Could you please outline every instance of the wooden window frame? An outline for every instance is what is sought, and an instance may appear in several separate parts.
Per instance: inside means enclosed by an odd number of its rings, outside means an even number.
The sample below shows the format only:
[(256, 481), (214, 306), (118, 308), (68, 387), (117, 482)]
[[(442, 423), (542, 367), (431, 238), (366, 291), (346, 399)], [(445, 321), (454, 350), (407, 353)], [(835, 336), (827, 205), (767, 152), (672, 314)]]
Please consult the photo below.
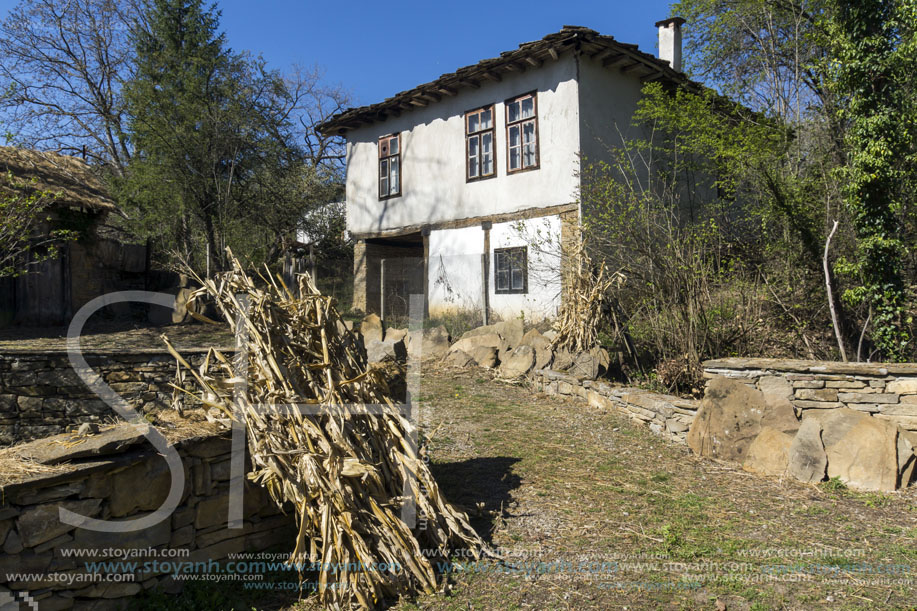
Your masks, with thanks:
[[(403, 144), (400, 132), (382, 136), (377, 140), (378, 162), (377, 168), (378, 172), (377, 188), (379, 200), (384, 200), (402, 196), (403, 188), (403, 166), (401, 162), (401, 155)], [(391, 181), (391, 160), (397, 160), (398, 174), (398, 187), (397, 192), (392, 192), (390, 183)], [(382, 166), (384, 161), (388, 161), (388, 173), (385, 177), (389, 185), (387, 194), (383, 194), (382, 190), (383, 178)], [(390, 146), (391, 139), (396, 139), (398, 147), (396, 154), (390, 154), (390, 151), (384, 149), (385, 145)]]
[[(497, 176), (496, 139), (496, 122), (495, 105), (491, 104), (464, 112), (465, 138), (465, 152), (466, 182), (473, 182), (490, 178)], [(483, 136), (489, 132), (491, 136), (491, 151), (492, 171), (488, 174), (482, 174), (482, 156), (480, 153), (483, 149), (482, 142)], [(491, 114), (491, 128), (479, 129), (474, 132), (469, 132), (469, 119), (473, 116), (489, 110)], [(478, 167), (478, 176), (471, 177), (470, 144), (473, 139), (477, 140), (479, 144)]]
[[(527, 246), (514, 247), (498, 248), (493, 250), (494, 258), (493, 270), (494, 276), (494, 294), (528, 294), (528, 267)], [(511, 255), (520, 251), (522, 255), (521, 262), (521, 266), (523, 277), (523, 285), (521, 289), (512, 289), (512, 264), (509, 268), (509, 288), (504, 289), (500, 289), (498, 285), (498, 275), (500, 268), (498, 255), (506, 254)]]
[[(537, 91), (532, 91), (508, 99), (504, 101), (505, 112), (506, 160), (507, 175), (540, 169), (540, 137), (538, 119), (538, 104)], [(511, 164), (511, 148), (510, 129), (514, 126), (521, 126), (531, 121), (534, 126), (535, 164), (525, 167), (524, 162), (524, 145), (523, 138), (524, 130), (520, 127), (520, 161), (522, 165), (520, 168), (512, 169)], [(533, 101), (533, 116), (528, 118), (521, 118), (510, 123), (509, 116), (510, 105), (519, 101), (521, 110), (521, 100), (530, 97)]]

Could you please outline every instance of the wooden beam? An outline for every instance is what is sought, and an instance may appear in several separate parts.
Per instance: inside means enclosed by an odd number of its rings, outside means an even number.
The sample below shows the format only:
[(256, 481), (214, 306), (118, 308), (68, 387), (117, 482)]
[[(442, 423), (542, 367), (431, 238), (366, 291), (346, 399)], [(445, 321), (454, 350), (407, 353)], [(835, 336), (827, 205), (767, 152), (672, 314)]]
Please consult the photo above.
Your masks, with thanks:
[(436, 90), (444, 94), (449, 96), (453, 96), (457, 95), (457, 91), (449, 87), (443, 86), (441, 86)]
[(640, 62), (635, 63), (635, 64), (622, 68), (622, 72), (628, 74), (636, 72), (643, 70), (650, 70), (652, 69)]
[(536, 58), (529, 56), (527, 56), (524, 60), (534, 67), (540, 67), (543, 63), (544, 62)]
[(592, 55), (592, 58), (598, 61), (602, 61), (610, 56), (619, 53), (614, 49), (607, 48), (603, 49)]
[(644, 82), (651, 82), (655, 81), (664, 77), (664, 73), (660, 71), (646, 76), (641, 79)]
[(429, 101), (438, 102), (442, 99), (442, 96), (429, 92), (426, 92), (419, 94), (419, 98), (425, 99)]
[(522, 65), (515, 62), (509, 62), (503, 65), (507, 70), (514, 71), (519, 71), (524, 72), (526, 67)]
[(424, 107), (428, 105), (428, 102), (418, 97), (415, 97), (410, 99), (410, 104), (417, 106), (419, 106)]
[(552, 47), (548, 47), (548, 52), (551, 57), (555, 62), (559, 59), (559, 55), (557, 51)]
[(631, 66), (636, 63), (635, 61), (626, 55), (622, 55), (613, 59), (609, 57), (601, 64), (607, 69), (612, 70), (626, 66)]
[(467, 86), (472, 87), (476, 89), (480, 88), (480, 84), (478, 82), (467, 79), (463, 79), (459, 81), (457, 81), (461, 84)]
[(482, 74), (482, 76), (492, 81), (498, 82), (502, 82), (502, 78), (498, 73), (487, 71)]
[(602, 66), (610, 69), (618, 67), (632, 60), (628, 55), (624, 54), (619, 54), (607, 58), (602, 61)]

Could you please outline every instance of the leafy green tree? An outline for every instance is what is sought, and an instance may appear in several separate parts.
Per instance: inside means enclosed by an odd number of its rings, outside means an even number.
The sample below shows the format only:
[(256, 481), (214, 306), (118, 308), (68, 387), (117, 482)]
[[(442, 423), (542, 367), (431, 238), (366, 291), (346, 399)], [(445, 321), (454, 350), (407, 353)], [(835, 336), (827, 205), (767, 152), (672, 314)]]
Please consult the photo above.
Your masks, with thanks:
[(196, 0), (154, 0), (144, 26), (135, 29), (136, 75), (124, 88), (135, 154), (126, 180), (119, 185), (120, 195), (138, 211), (139, 229), (159, 241), (160, 251), (174, 247), (178, 256), (201, 270), (206, 249), (216, 270), (223, 267), (225, 246), (254, 263), (277, 261), (294, 243), (296, 229), (305, 211), (338, 198), (341, 182), (338, 140), (313, 135), (308, 128), (323, 117), (322, 108), (338, 109), (345, 96), (320, 86), (317, 73), (298, 73), (286, 78), (267, 69), (263, 60), (231, 52), (218, 28), (219, 11)]
[(908, 238), (902, 234), (901, 217), (913, 214), (917, 181), (915, 147), (917, 140), (917, 101), (914, 94), (917, 71), (917, 3), (913, 0), (832, 0), (832, 12), (827, 24), (828, 39), (832, 41), (831, 61), (824, 66), (826, 77), (833, 91), (842, 99), (837, 115), (846, 125), (845, 143), (847, 162), (838, 172), (843, 184), (843, 194), (856, 231), (857, 242), (855, 259), (841, 268), (858, 276), (860, 285), (844, 293), (850, 303), (867, 303), (872, 313), (873, 341), (883, 357), (890, 360), (904, 360), (909, 354), (911, 339), (905, 264)]
[(224, 236), (220, 235), (221, 221), (233, 214), (231, 192), (243, 151), (252, 145), (243, 137), (245, 128), (232, 119), (239, 113), (237, 92), (243, 88), (241, 60), (224, 48), (224, 36), (217, 32), (219, 12), (212, 6), (209, 11), (197, 0), (155, 0), (147, 17), (147, 27), (136, 27), (133, 33), (136, 55), (135, 76), (125, 84), (124, 93), (135, 154), (122, 194), (138, 206), (151, 233), (161, 236), (168, 227), (166, 244), (175, 243), (181, 256), (193, 264), (199, 249), (197, 227), (203, 228), (203, 238), (219, 261)]

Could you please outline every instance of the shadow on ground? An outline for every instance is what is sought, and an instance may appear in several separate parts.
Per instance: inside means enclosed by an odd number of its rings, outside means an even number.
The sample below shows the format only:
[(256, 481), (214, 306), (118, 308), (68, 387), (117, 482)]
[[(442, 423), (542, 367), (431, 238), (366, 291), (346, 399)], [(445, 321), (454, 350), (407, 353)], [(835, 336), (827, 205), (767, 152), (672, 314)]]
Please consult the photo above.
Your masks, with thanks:
[(486, 542), (490, 543), (498, 516), (502, 517), (507, 515), (507, 508), (512, 499), (511, 492), (522, 484), (520, 477), (513, 472), (513, 465), (521, 459), (513, 457), (479, 457), (458, 462), (432, 463), (431, 469), (446, 499), (464, 509), (468, 512), (471, 524)]

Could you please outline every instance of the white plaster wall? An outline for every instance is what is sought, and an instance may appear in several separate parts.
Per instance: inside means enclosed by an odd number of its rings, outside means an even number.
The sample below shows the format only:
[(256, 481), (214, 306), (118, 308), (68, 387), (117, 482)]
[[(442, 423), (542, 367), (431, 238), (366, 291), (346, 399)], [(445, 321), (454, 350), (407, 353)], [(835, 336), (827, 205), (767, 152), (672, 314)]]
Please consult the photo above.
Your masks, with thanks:
[[(349, 131), (347, 135), (347, 174), (346, 191), (348, 226), (351, 232), (366, 233), (412, 225), (473, 217), (573, 202), (576, 196), (579, 141), (580, 109), (575, 59), (569, 53), (556, 61), (547, 61), (541, 68), (531, 69), (517, 75), (504, 75), (502, 82), (486, 82), (478, 89), (463, 89), (454, 97), (444, 96), (442, 100), (371, 125)], [(507, 175), (505, 116), (504, 100), (534, 90), (538, 91), (539, 169)], [(497, 176), (467, 184), (465, 178), (465, 147), (464, 112), (490, 104), (495, 104), (495, 156)], [(382, 201), (378, 200), (378, 137), (396, 132), (402, 134), (402, 196)]]
[(526, 320), (536, 321), (556, 316), (561, 302), (561, 221), (559, 215), (495, 224), (491, 231), (491, 249), (521, 246), (527, 246), (528, 268), (528, 292), (524, 294), (495, 294), (492, 263), (489, 281), (489, 299), (492, 313), (505, 320), (524, 316)]
[(602, 161), (611, 162), (610, 148), (620, 148), (624, 139), (646, 136), (644, 130), (633, 126), (633, 115), (641, 96), (642, 82), (636, 76), (624, 74), (619, 70), (604, 68), (600, 63), (582, 56), (579, 60), (580, 88), (580, 114), (581, 146), (586, 164)]
[[(603, 161), (614, 165), (613, 149), (620, 149), (626, 140), (650, 140), (653, 135), (647, 127), (634, 125), (633, 115), (642, 96), (643, 83), (637, 76), (625, 74), (619, 70), (603, 68), (600, 63), (582, 56), (579, 60), (580, 122), (583, 167)], [(716, 197), (716, 190), (712, 183), (715, 178), (694, 172), (691, 184), (682, 191), (679, 205), (686, 211), (701, 200), (710, 201)], [(632, 181), (635, 175), (643, 187), (648, 187), (648, 174), (644, 160), (636, 157), (627, 178)], [(582, 210), (583, 216), (588, 218), (594, 211)], [(652, 162), (658, 170), (661, 160), (657, 158)]]
[(484, 250), (484, 232), (480, 225), (466, 228), (432, 231), (429, 237), (428, 286), (428, 303), (430, 316), (435, 318), (460, 310), (474, 310), (483, 312), (482, 257)]

